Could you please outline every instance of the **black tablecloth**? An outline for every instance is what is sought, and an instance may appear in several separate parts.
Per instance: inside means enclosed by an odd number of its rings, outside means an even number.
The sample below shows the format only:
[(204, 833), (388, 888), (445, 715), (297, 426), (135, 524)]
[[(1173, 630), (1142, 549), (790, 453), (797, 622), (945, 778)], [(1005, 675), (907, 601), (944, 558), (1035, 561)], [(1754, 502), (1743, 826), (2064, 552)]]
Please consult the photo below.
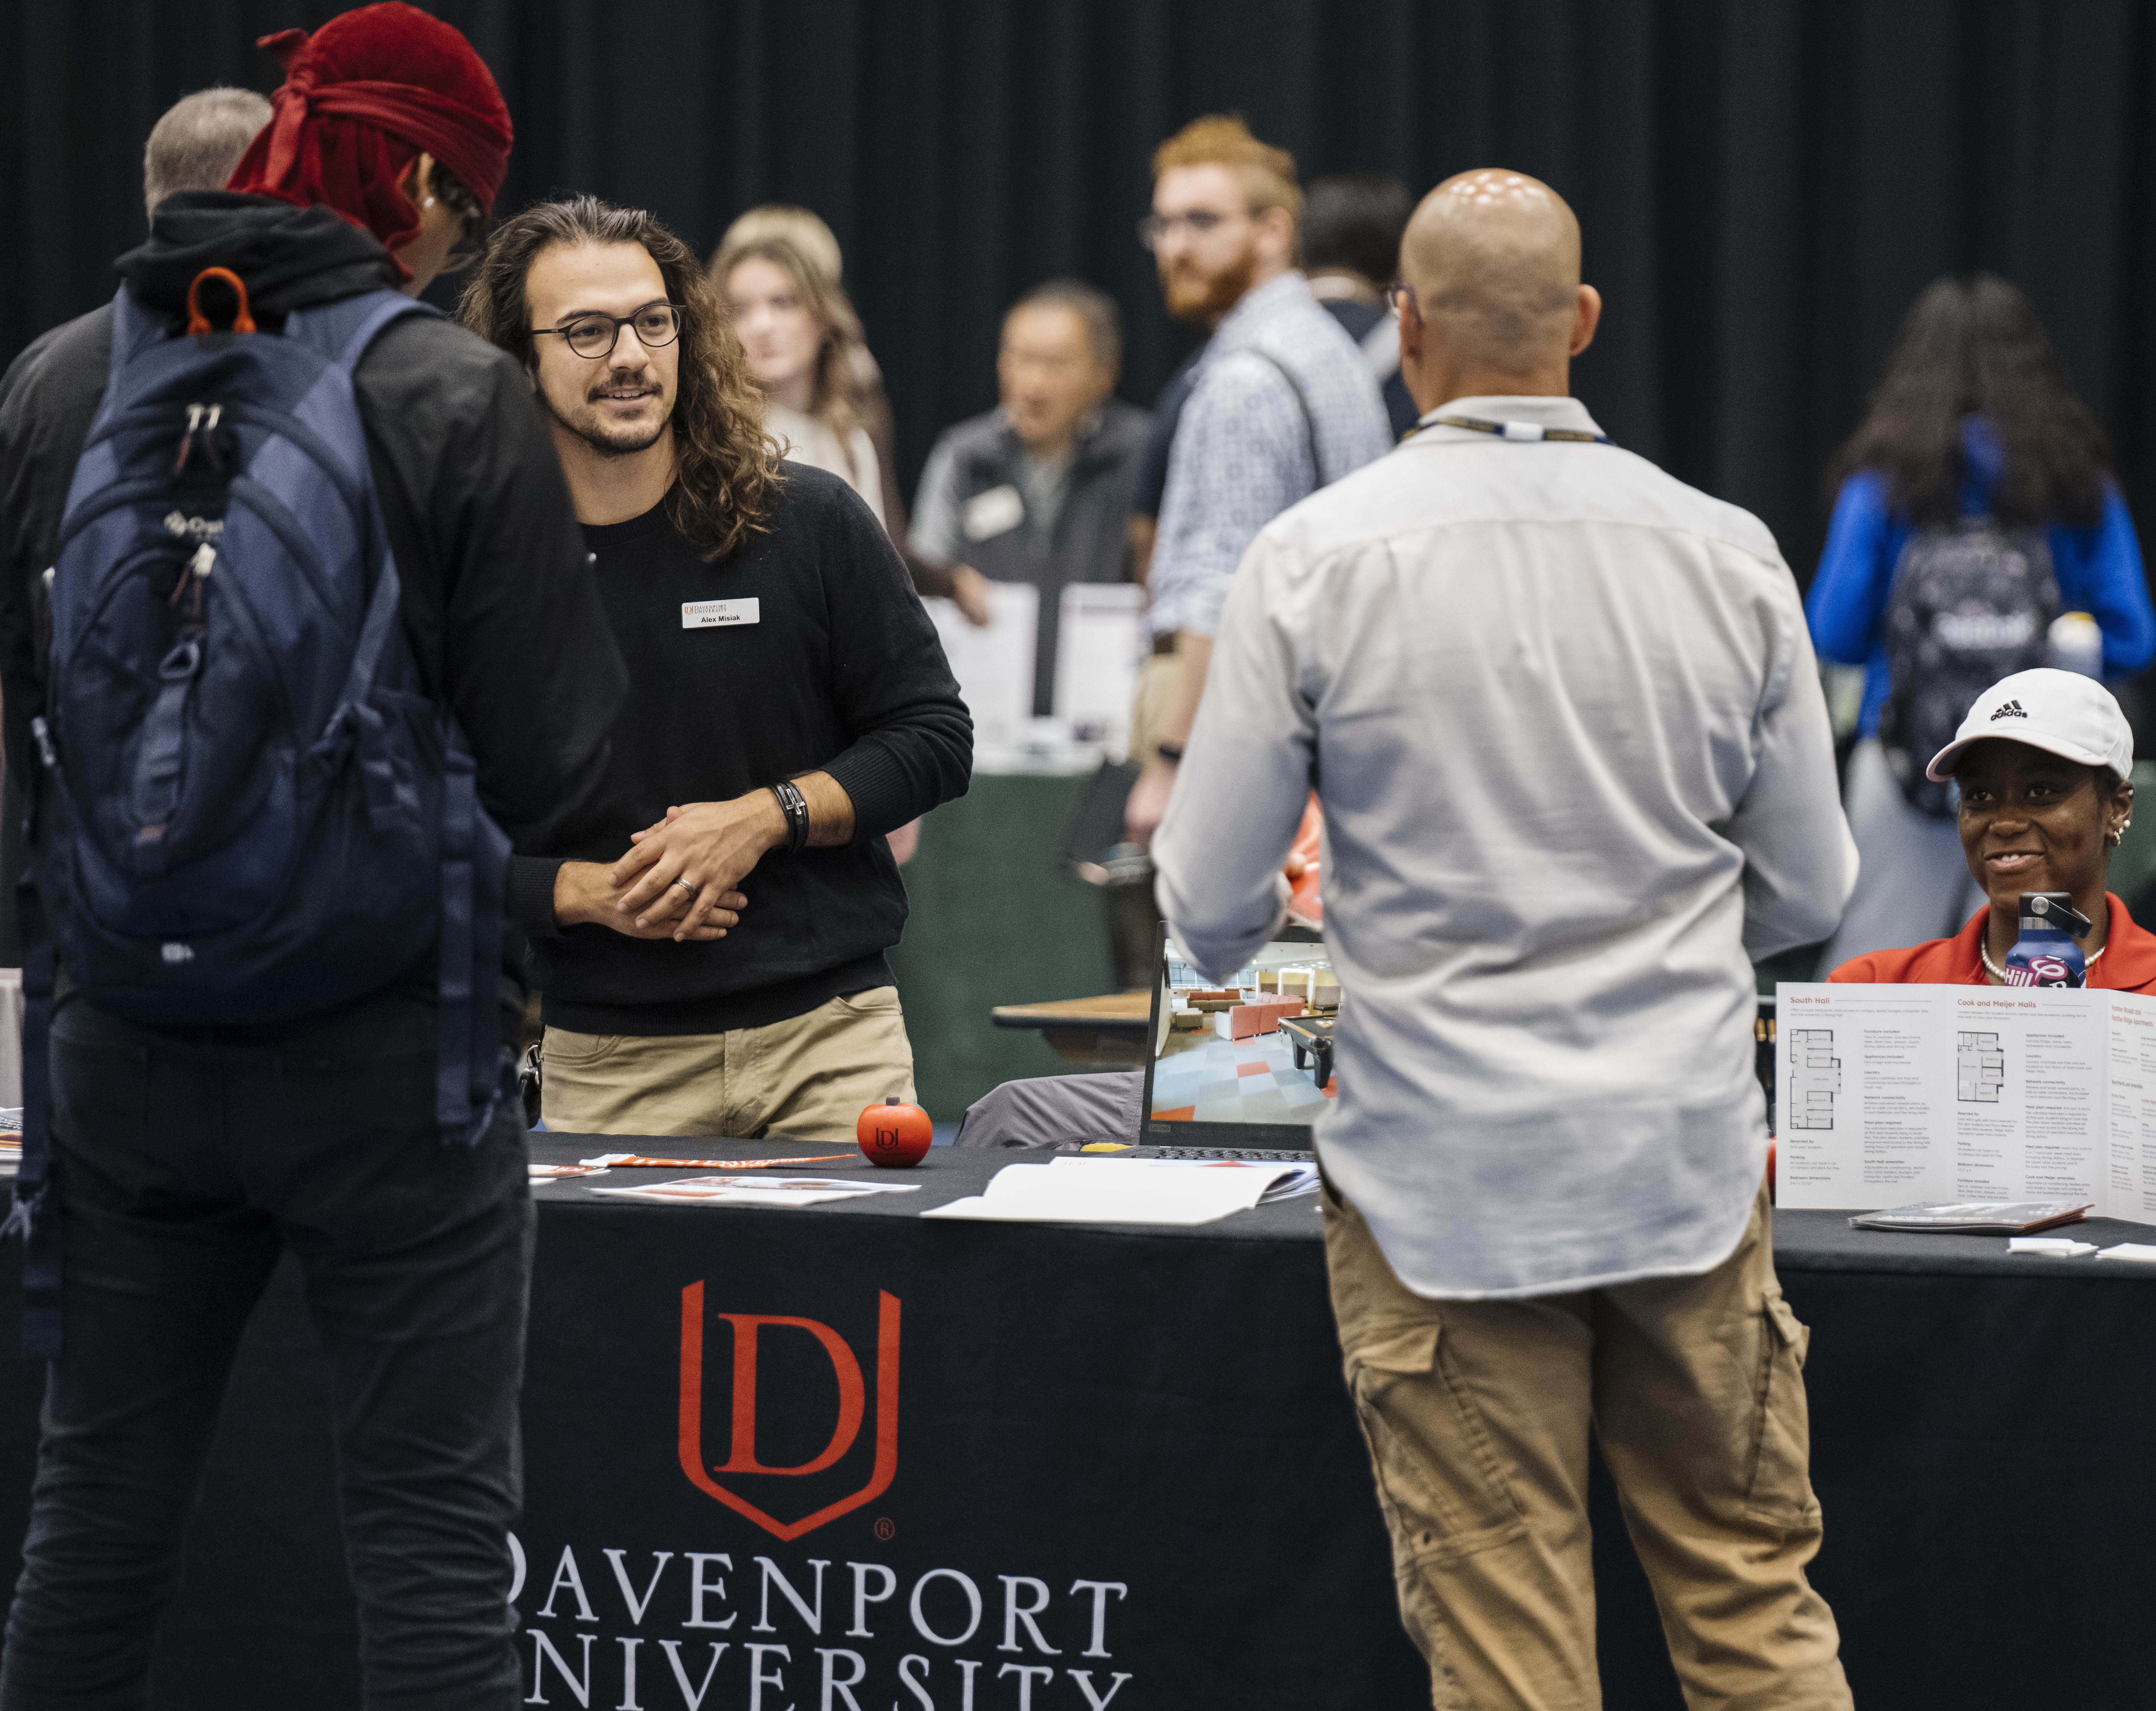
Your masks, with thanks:
[[(1009, 1159), (937, 1149), (904, 1193), (795, 1211), (658, 1206), (603, 1199), (579, 1181), (543, 1185), (526, 1407), (527, 1512), (516, 1529), (526, 1690), (556, 1705), (622, 1705), (630, 1666), (643, 1707), (687, 1705), (711, 1672), (707, 1706), (746, 1706), (757, 1672), (767, 1708), (848, 1704), (824, 1683), (848, 1683), (862, 1708), (918, 1705), (901, 1670), (940, 1707), (1003, 1708), (1168, 1707), (1404, 1707), (1428, 1702), (1419, 1662), (1397, 1627), (1385, 1544), (1331, 1337), (1315, 1200), (1294, 1200), (1188, 1231), (947, 1223), (914, 1215), (980, 1186)], [(2156, 1378), (2156, 1272), (2118, 1262), (2010, 1260), (1998, 1239), (1853, 1233), (1838, 1213), (1781, 1213), (1775, 1246), (1787, 1294), (1815, 1332), (1809, 1374), (1816, 1481), (1828, 1524), (1815, 1580), (1837, 1610), (1859, 1703), (1907, 1711), (2053, 1703), (2141, 1710), (2156, 1682), (2156, 1642), (2142, 1615), (2141, 1546), (2156, 1528), (2156, 1480), (2143, 1450)], [(250, 1328), (188, 1548), (185, 1587), (159, 1641), (158, 1706), (355, 1705), (350, 1598), (338, 1562), (320, 1359), (288, 1270)], [(1647, 1592), (1599, 1472), (1595, 1500), (1606, 1704), (1671, 1711), (1679, 1704)], [(0, 1397), (0, 1539), (19, 1538), (33, 1442), (34, 1369), (17, 1367)], [(753, 1158), (837, 1149), (665, 1141), (650, 1148)], [(542, 1161), (639, 1143), (534, 1137)], [(2145, 1226), (2096, 1225), (2094, 1240), (2151, 1239)], [(737, 1349), (754, 1330), (753, 1410)], [(16, 1277), (8, 1267), (0, 1309), (13, 1323)], [(874, 1174), (855, 1161), (802, 1170)]]

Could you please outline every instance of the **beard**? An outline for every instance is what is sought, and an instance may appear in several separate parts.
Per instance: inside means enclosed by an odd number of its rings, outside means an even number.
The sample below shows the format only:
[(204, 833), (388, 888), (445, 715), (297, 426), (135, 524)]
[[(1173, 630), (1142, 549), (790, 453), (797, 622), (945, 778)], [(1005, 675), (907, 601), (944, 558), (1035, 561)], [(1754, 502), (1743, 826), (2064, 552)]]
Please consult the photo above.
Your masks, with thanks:
[(602, 458), (632, 457), (651, 449), (664, 435), (670, 424), (673, 406), (671, 399), (660, 398), (663, 406), (654, 422), (620, 424), (608, 421), (598, 408), (598, 394), (609, 382), (588, 391), (582, 408), (568, 414), (559, 408), (546, 387), (538, 388), (538, 397), (548, 417), (581, 439)]
[(1207, 274), (1188, 261), (1161, 268), (1161, 280), (1167, 309), (1173, 317), (1209, 325), (1223, 316), (1250, 290), (1258, 264), (1254, 243), (1217, 270)]

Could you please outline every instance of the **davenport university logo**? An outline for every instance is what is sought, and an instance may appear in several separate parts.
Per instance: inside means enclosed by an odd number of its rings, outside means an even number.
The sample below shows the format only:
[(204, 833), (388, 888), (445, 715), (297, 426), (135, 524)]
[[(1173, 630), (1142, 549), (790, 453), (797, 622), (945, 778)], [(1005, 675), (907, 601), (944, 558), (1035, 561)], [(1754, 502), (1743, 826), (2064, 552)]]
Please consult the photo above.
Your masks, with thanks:
[[(854, 1455), (870, 1416), (870, 1400), (863, 1356), (835, 1328), (819, 1320), (793, 1316), (706, 1312), (703, 1282), (683, 1288), (680, 1365), (679, 1460), (690, 1483), (781, 1540), (792, 1541), (872, 1501), (888, 1489), (896, 1472), (901, 1302), (886, 1291), (877, 1295), (872, 1457)], [(766, 1462), (758, 1451), (760, 1419), (766, 1441), (793, 1446), (772, 1453), (799, 1454), (823, 1437), (823, 1421), (829, 1421), (828, 1440), (804, 1461)], [(724, 1421), (725, 1459), (713, 1462), (706, 1432), (706, 1414)], [(771, 1493), (788, 1489), (773, 1480), (799, 1481), (800, 1500), (783, 1503)], [(831, 1482), (860, 1477), (857, 1487), (832, 1498)], [(779, 1378), (775, 1386), (762, 1379), (767, 1362)], [(726, 1351), (715, 1327), (726, 1326), (732, 1348)], [(798, 1518), (780, 1518), (774, 1508)]]

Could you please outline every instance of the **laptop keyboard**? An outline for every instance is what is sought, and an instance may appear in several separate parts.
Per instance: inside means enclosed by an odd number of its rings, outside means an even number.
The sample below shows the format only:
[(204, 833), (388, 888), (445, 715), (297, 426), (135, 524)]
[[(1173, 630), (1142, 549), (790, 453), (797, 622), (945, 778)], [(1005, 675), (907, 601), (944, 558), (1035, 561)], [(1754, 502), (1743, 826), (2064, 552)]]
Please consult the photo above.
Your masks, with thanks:
[(1148, 1146), (1133, 1149), (1145, 1155), (1166, 1159), (1201, 1160), (1238, 1160), (1267, 1163), (1303, 1164), (1316, 1162), (1315, 1152), (1305, 1150), (1273, 1150), (1238, 1148), (1206, 1148)]

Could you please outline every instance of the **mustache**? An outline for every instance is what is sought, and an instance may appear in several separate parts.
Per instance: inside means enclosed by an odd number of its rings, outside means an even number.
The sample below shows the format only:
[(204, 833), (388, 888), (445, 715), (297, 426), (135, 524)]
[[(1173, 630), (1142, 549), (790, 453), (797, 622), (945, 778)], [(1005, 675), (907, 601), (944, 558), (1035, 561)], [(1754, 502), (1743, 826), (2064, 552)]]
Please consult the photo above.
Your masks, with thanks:
[(595, 400), (610, 394), (657, 395), (664, 390), (657, 381), (649, 378), (637, 378), (626, 376), (611, 376), (593, 385), (588, 393), (588, 399)]

